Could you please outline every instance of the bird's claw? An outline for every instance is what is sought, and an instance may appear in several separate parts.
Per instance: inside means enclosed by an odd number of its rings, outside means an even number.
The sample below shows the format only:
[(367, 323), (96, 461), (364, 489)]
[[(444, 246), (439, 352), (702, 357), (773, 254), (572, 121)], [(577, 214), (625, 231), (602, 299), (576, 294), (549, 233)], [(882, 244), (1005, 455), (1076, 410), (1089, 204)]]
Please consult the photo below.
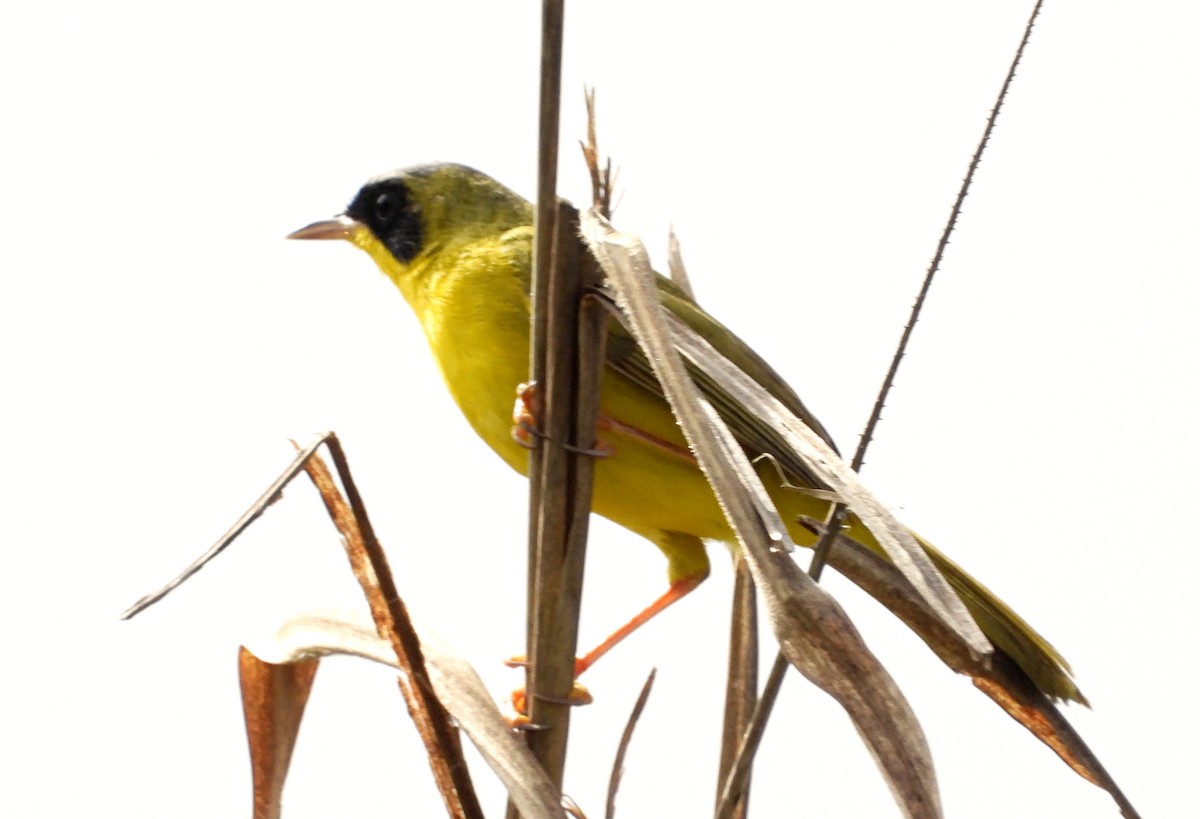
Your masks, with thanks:
[[(588, 689), (577, 681), (572, 684), (570, 692), (564, 697), (554, 697), (539, 693), (538, 698), (544, 701), (569, 706), (579, 706), (593, 703), (593, 698)], [(514, 713), (518, 715), (511, 720), (514, 728), (520, 726), (532, 726), (528, 719), (527, 696), (525, 688), (521, 687), (513, 691), (510, 699)], [(530, 727), (521, 727), (522, 730), (530, 730)]]
[[(542, 412), (541, 391), (536, 381), (518, 384), (517, 395), (512, 414), (513, 423), (511, 434), (514, 441), (526, 449), (535, 449), (540, 440), (548, 438), (539, 426)], [(571, 452), (596, 458), (605, 458), (615, 454), (612, 446), (598, 439), (591, 449), (563, 443), (562, 447)]]

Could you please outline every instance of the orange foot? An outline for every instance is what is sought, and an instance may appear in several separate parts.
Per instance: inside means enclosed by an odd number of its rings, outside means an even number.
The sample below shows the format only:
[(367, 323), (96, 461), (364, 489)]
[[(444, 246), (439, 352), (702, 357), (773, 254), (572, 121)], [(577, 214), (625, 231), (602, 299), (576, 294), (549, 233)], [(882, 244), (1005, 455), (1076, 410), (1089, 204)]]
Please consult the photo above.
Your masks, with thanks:
[(520, 383), (517, 387), (517, 396), (513, 410), (513, 421), (512, 436), (515, 441), (523, 447), (531, 449), (536, 446), (536, 439), (541, 434), (538, 425), (541, 412), (540, 392), (537, 387), (536, 382)]
[[(512, 720), (513, 727), (529, 730), (537, 728), (528, 720), (527, 697), (525, 688), (523, 686), (514, 690), (511, 695), (511, 703), (515, 716)], [(593, 702), (593, 698), (588, 689), (577, 681), (575, 681), (569, 694), (564, 698), (560, 699), (539, 695), (541, 699), (571, 706), (587, 705)]]
[[(528, 722), (527, 700), (526, 691), (523, 685), (513, 691), (510, 699), (514, 713), (518, 715), (513, 721), (515, 727), (525, 729), (532, 729), (537, 727)], [(543, 699), (573, 706), (586, 705), (593, 702), (593, 697), (585, 686), (575, 680), (569, 694), (561, 700), (544, 696)], [(511, 668), (526, 668), (530, 665), (523, 655), (517, 655), (505, 661), (505, 665)], [(587, 667), (581, 659), (576, 659), (575, 676), (578, 677)]]
[[(539, 439), (546, 437), (541, 429), (540, 422), (542, 411), (541, 390), (536, 382), (520, 383), (517, 388), (517, 396), (512, 413), (513, 425), (511, 432), (514, 441), (528, 449), (536, 448)], [(613, 454), (613, 447), (602, 441), (597, 441), (592, 449), (588, 449), (564, 443), (563, 446), (569, 451), (600, 458), (607, 457)], [(604, 416), (601, 415), (600, 426), (604, 428)]]
[[(578, 678), (602, 656), (646, 622), (697, 587), (705, 577), (701, 576), (681, 578), (672, 583), (667, 591), (582, 658), (576, 658), (574, 673)], [(535, 728), (524, 717), (527, 712), (526, 692), (523, 687), (513, 691), (511, 699), (515, 713), (522, 715), (514, 723), (514, 727)], [(576, 679), (570, 693), (564, 700), (556, 701), (571, 705), (581, 705), (593, 702), (590, 693)], [(529, 666), (525, 656), (515, 656), (506, 661), (506, 665), (515, 668)]]

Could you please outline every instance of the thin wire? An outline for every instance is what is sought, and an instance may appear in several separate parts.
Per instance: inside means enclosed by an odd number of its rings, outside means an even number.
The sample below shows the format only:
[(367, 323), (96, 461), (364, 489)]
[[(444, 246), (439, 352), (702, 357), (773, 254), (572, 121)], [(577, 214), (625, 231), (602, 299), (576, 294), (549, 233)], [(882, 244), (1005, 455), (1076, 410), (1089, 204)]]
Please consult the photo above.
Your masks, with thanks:
[[(963, 204), (1008, 92), (1042, 6), (1043, 0), (1037, 0), (1025, 27), (1024, 32), (961, 186), (905, 326), (851, 463), (852, 470), (859, 471), (865, 460), (865, 454), (882, 414), (882, 410), (935, 275), (940, 266), (950, 235), (957, 224)], [(779, 653), (747, 729), (735, 764), (729, 776), (717, 814), (720, 819), (730, 816), (742, 783), (748, 775), (751, 764), (783, 679), (787, 660)], [(824, 530), (815, 548), (808, 574), (815, 580), (819, 580), (830, 551), (848, 515), (846, 505), (838, 503), (831, 511)]]

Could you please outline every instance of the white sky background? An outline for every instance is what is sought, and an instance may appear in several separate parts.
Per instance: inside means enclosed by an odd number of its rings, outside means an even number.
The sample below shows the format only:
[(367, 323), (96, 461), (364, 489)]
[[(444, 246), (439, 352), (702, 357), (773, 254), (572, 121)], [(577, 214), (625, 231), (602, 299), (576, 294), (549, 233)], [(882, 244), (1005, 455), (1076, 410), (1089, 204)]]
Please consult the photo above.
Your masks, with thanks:
[[(245, 816), (250, 796), (234, 661), (236, 645), (306, 608), (361, 606), (335, 537), (309, 487), (298, 485), (234, 548), (167, 601), (130, 624), (115, 621), (119, 610), (176, 572), (225, 529), (291, 457), (287, 438), (338, 430), (411, 609), (475, 664), (500, 699), (520, 680), (498, 662), (523, 647), (525, 487), (470, 432), (444, 392), (408, 306), (365, 257), (348, 246), (283, 242), (287, 231), (341, 210), (368, 175), (437, 158), (475, 164), (527, 195), (534, 191), (537, 3), (143, 4), (14, 4), (0, 29), (4, 125), (0, 195), (5, 469), (6, 545), (0, 590), (8, 637), (0, 751), (5, 815)], [(1067, 654), (1096, 710), (1071, 708), (1068, 715), (1146, 816), (1196, 816), (1195, 638), (1197, 397), (1200, 69), (1193, 4), (1050, 2), (1041, 18), (863, 475), (884, 501), (1004, 597)], [(663, 267), (668, 224), (676, 225), (700, 300), (783, 371), (847, 451), (851, 450), (1031, 4), (922, 3), (736, 4), (720, 15), (616, 1), (568, 8), (561, 192), (583, 202), (587, 179), (573, 144), (583, 130), (582, 83), (598, 87), (601, 145), (621, 166), (618, 225), (641, 234)], [(587, 674), (598, 703), (575, 714), (567, 790), (598, 817), (616, 740), (644, 675), (656, 664), (661, 676), (628, 760), (620, 815), (705, 815), (713, 797), (727, 624), (728, 562), (714, 546), (714, 579)], [(861, 593), (832, 576), (828, 581), (911, 700), (933, 748), (948, 816), (1117, 816), (1106, 795), (1080, 779)], [(320, 670), (286, 794), (287, 817), (439, 815), (440, 806), (393, 683), (376, 668), (342, 659)], [(756, 816), (893, 816), (891, 797), (841, 710), (793, 674), (761, 757), (752, 798)], [(662, 557), (638, 538), (599, 522), (590, 552), (581, 641), (591, 644), (665, 587)], [(501, 815), (502, 794), (482, 767), (476, 779), (490, 814)]]

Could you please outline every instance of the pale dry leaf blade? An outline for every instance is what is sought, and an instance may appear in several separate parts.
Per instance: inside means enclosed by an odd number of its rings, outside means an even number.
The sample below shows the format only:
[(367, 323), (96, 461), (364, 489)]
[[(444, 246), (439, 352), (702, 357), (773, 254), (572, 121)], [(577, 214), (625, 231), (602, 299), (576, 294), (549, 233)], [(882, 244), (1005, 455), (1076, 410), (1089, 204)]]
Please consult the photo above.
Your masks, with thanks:
[[(909, 817), (940, 816), (941, 811), (930, 749), (913, 711), (895, 682), (870, 651), (840, 605), (792, 560), (776, 552), (744, 544), (747, 564), (762, 594), (782, 652), (803, 675), (831, 696), (846, 710), (900, 805)], [(734, 466), (741, 482), (752, 496), (766, 492), (732, 433), (708, 403), (701, 404), (727, 460)]]
[(780, 432), (791, 449), (869, 528), (894, 564), (939, 616), (979, 655), (991, 654), (992, 647), (958, 596), (906, 528), (865, 487), (855, 472), (815, 433), (780, 402), (682, 322), (668, 314), (675, 346), (684, 356), (707, 375), (722, 390)]
[[(423, 633), (420, 641), (430, 681), (439, 700), (470, 739), (507, 789), (512, 800), (524, 817), (563, 817), (559, 794), (527, 748), (514, 734), (509, 724), (500, 713), (479, 677), (466, 661), (439, 641)], [(266, 662), (283, 663), (336, 654), (357, 656), (397, 669), (395, 654), (390, 643), (378, 637), (372, 625), (350, 614), (310, 613), (292, 618), (273, 635), (256, 640), (249, 649)]]
[(645, 351), (691, 446), (739, 540), (757, 585), (762, 592), (772, 625), (788, 658), (804, 675), (836, 699), (846, 709), (871, 752), (906, 817), (941, 817), (940, 803), (928, 745), (911, 709), (890, 677), (866, 647), (841, 607), (783, 553), (790, 544), (786, 529), (768, 500), (766, 490), (731, 432), (713, 408), (701, 396), (673, 346), (643, 247), (636, 239), (618, 234), (592, 211), (582, 219), (584, 237), (609, 276), (619, 305), (629, 318), (632, 331)]

